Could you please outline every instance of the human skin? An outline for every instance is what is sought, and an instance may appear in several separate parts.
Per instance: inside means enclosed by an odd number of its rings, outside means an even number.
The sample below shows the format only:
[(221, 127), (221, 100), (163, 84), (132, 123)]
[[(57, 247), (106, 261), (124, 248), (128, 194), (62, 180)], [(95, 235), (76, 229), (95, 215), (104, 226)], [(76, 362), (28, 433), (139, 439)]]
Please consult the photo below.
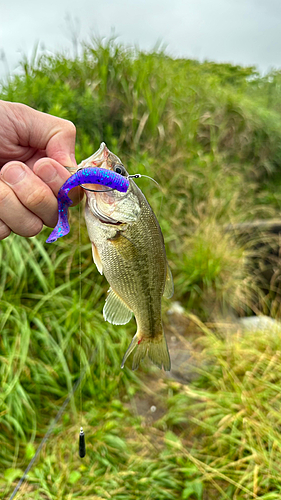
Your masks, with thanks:
[[(25, 237), (33, 236), (39, 233), (45, 225), (53, 228), (57, 222), (57, 195), (60, 188), (70, 175), (65, 167), (77, 167), (75, 159), (75, 143), (76, 129), (72, 122), (40, 112), (20, 103), (13, 103), (0, 100), (0, 240), (6, 238), (12, 232)], [(71, 198), (76, 205), (83, 195), (81, 188), (74, 188), (71, 193)]]

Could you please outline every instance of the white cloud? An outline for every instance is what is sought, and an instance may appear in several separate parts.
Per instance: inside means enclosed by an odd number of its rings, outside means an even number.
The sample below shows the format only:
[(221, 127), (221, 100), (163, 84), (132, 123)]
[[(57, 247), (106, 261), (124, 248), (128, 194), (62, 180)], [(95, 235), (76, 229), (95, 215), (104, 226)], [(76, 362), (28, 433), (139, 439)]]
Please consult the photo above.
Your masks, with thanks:
[[(248, 65), (258, 65), (263, 72), (272, 66), (281, 67), (281, 0), (205, 0), (105, 0), (97, 2), (92, 0), (53, 0), (46, 2), (30, 1), (22, 2), (15, 0), (0, 8), (1, 27), (0, 32), (0, 51), (4, 50), (11, 70), (15, 68), (22, 52), (29, 56), (38, 40), (52, 51), (64, 48), (71, 50), (71, 33), (65, 20), (67, 13), (74, 23), (77, 17), (80, 25), (79, 39), (85, 39), (92, 34), (109, 36), (113, 27), (120, 41), (128, 45), (136, 45), (146, 50), (153, 48), (158, 40), (162, 40), (169, 52), (175, 56), (182, 56)], [(4, 74), (4, 65), (0, 62), (0, 76)]]

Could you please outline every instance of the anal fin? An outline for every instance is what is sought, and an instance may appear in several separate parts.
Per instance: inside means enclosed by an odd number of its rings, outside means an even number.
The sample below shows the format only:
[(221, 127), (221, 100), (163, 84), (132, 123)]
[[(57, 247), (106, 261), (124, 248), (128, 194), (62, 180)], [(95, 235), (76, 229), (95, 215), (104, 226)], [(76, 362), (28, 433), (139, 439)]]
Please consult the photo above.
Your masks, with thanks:
[(132, 312), (126, 305), (122, 299), (110, 288), (105, 303), (103, 310), (103, 315), (105, 320), (113, 324), (120, 325), (125, 324), (129, 322), (132, 316)]

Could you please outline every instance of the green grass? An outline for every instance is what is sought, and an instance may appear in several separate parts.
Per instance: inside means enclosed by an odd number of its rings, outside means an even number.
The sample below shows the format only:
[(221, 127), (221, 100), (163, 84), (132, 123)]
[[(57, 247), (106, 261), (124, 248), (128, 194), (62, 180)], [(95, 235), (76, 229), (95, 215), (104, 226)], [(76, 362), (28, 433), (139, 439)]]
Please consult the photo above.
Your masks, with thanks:
[[(224, 319), (261, 312), (280, 318), (280, 308), (278, 239), (264, 235), (242, 238), (225, 231), (226, 224), (279, 216), (281, 201), (280, 177), (281, 137), (279, 71), (262, 78), (254, 68), (185, 60), (175, 60), (160, 52), (146, 54), (129, 50), (110, 40), (85, 45), (80, 59), (70, 60), (62, 55), (33, 57), (33, 61), (23, 60), (22, 75), (11, 78), (1, 89), (1, 99), (23, 102), (43, 111), (72, 120), (77, 127), (77, 161), (95, 152), (102, 140), (124, 161), (130, 172), (151, 175), (160, 184), (161, 190), (144, 178), (137, 181), (157, 213), (165, 238), (168, 256), (175, 282), (175, 297), (186, 308), (175, 332), (191, 351), (196, 377), (187, 385), (181, 385), (146, 362), (138, 372), (120, 368), (122, 357), (135, 331), (134, 320), (124, 327), (110, 325), (103, 320), (102, 311), (108, 285), (92, 263), (91, 250), (84, 223), (80, 250), (78, 242), (78, 209), (71, 209), (71, 233), (56, 244), (45, 245), (48, 230), (34, 238), (26, 239), (13, 235), (0, 243), (0, 490), (2, 497), (7, 498), (32, 457), (46, 431), (80, 374), (80, 364), (87, 369), (82, 385), (82, 408), (78, 389), (17, 496), (24, 499), (97, 499), (136, 500), (140, 498), (160, 500), (275, 499), (280, 497), (280, 335), (269, 332), (244, 333), (237, 325), (231, 327)], [(84, 460), (78, 459), (78, 435), (81, 422), (86, 432), (87, 454)], [(175, 331), (173, 316), (166, 314), (172, 302), (163, 301), (165, 328)], [(267, 266), (275, 269), (270, 283), (263, 277)], [(150, 408), (154, 404), (161, 415), (154, 420)], [(139, 401), (145, 402), (148, 409), (140, 410)], [(80, 254), (82, 275), (78, 271)], [(268, 259), (269, 249), (276, 253)]]

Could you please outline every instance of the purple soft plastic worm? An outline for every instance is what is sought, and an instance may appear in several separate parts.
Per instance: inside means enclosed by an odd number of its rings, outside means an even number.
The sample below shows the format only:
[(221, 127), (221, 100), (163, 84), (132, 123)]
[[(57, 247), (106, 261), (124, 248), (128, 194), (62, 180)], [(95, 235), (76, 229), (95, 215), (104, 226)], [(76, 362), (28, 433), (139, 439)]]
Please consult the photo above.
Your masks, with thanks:
[(121, 175), (110, 170), (98, 167), (86, 167), (78, 171), (67, 180), (60, 189), (58, 195), (58, 223), (46, 241), (48, 243), (54, 242), (59, 238), (69, 233), (70, 229), (68, 221), (68, 207), (73, 203), (67, 194), (72, 188), (85, 183), (91, 183), (98, 184), (112, 188), (122, 192), (126, 192), (129, 186), (129, 179)]

